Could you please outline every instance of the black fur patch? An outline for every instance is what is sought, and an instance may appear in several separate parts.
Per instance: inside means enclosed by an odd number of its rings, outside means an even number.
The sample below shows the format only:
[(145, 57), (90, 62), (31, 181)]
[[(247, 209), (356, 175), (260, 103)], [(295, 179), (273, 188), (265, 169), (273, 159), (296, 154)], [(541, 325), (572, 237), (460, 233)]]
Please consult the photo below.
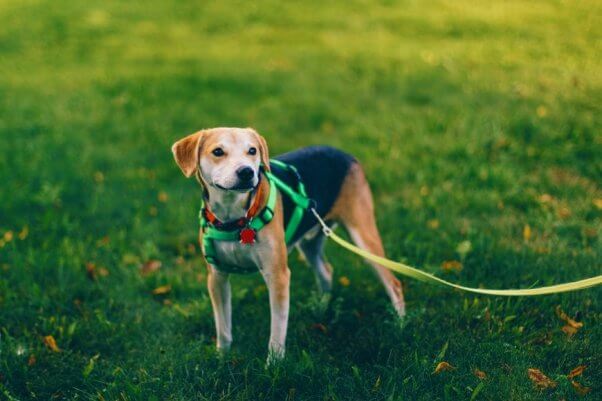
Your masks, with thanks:
[[(352, 156), (344, 152), (329, 146), (310, 146), (277, 156), (275, 159), (294, 166), (298, 171), (305, 186), (307, 195), (316, 202), (316, 210), (321, 216), (325, 216), (331, 209), (337, 198), (344, 180), (350, 168), (357, 160)], [(310, 211), (306, 211), (291, 243), (295, 242), (318, 222)], [(271, 163), (272, 173), (296, 190), (297, 180), (295, 175)], [(286, 226), (295, 206), (287, 195), (283, 193), (284, 220)]]

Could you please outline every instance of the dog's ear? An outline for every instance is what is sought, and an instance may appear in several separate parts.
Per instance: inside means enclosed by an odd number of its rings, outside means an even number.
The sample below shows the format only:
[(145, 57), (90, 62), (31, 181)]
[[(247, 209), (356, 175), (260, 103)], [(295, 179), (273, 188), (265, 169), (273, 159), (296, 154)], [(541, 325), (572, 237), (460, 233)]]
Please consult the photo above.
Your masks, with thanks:
[(258, 141), (261, 161), (266, 171), (271, 171), (269, 161), (269, 153), (267, 143), (264, 137), (259, 134), (253, 129), (250, 128), (256, 137)]
[(187, 178), (194, 174), (199, 163), (199, 149), (201, 145), (201, 142), (204, 136), (204, 131), (200, 131), (187, 136), (173, 144), (171, 149), (176, 162), (184, 174)]

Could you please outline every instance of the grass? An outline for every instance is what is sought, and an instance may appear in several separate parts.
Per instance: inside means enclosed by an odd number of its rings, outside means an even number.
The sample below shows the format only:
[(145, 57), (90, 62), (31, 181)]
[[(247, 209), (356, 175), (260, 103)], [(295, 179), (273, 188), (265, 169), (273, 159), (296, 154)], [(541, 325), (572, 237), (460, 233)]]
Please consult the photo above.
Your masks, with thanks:
[[(471, 2), (467, 1), (370, 1), (285, 3), (274, 1), (202, 3), (66, 1), (4, 0), (0, 7), (0, 246), (0, 399), (20, 400), (581, 400), (565, 375), (579, 364), (588, 368), (575, 380), (592, 391), (582, 399), (599, 399), (602, 389), (600, 289), (536, 298), (508, 299), (476, 296), (412, 281), (404, 282), (409, 314), (403, 325), (397, 321), (379, 284), (361, 261), (330, 243), (327, 250), (337, 278), (332, 300), (328, 305), (318, 299), (310, 270), (292, 254), (292, 304), (287, 358), (280, 366), (265, 370), (269, 320), (267, 294), (260, 276), (233, 277), (234, 350), (222, 359), (215, 353), (212, 313), (196, 239), (199, 192), (192, 181), (184, 181), (168, 149), (175, 140), (204, 126), (253, 126), (268, 138), (273, 155), (309, 144), (326, 143), (356, 154), (368, 172), (378, 208), (378, 219), (388, 255), (465, 285), (498, 288), (528, 287), (569, 281), (601, 274), (602, 80), (601, 3), (594, 1)], [(558, 384), (555, 389), (537, 390), (527, 376), (527, 368), (538, 368)], [(557, 306), (585, 325), (569, 339), (554, 311)], [(160, 270), (142, 277), (139, 266), (154, 260), (162, 261)], [(461, 261), (462, 271), (444, 273), (443, 261)], [(437, 375), (432, 372), (441, 360), (457, 368)], [(61, 351), (52, 352), (42, 338), (52, 335)], [(170, 284), (171, 292), (153, 296), (152, 289)], [(470, 242), (469, 252), (458, 254), (459, 243)], [(486, 373), (484, 381), (473, 375), (476, 368)]]

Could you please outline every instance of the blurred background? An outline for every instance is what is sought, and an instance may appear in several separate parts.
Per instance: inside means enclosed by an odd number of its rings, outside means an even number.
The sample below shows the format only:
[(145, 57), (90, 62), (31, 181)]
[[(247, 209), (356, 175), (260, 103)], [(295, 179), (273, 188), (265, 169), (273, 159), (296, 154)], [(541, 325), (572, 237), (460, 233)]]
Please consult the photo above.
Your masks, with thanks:
[[(272, 155), (313, 144), (331, 144), (354, 154), (364, 165), (375, 195), (379, 223), (389, 256), (469, 286), (516, 288), (570, 281), (600, 274), (601, 246), (602, 174), (602, 8), (599, 1), (354, 1), (254, 2), (1, 0), (0, 9), (0, 399), (162, 399), (526, 399), (594, 397), (600, 394), (600, 290), (533, 299), (505, 299), (472, 296), (413, 282), (405, 283), (410, 316), (400, 329), (376, 280), (358, 259), (330, 245), (327, 250), (338, 277), (331, 303), (324, 303), (314, 292), (313, 276), (294, 253), (291, 257), (293, 279), (289, 355), (282, 370), (264, 371), (269, 325), (266, 291), (259, 276), (234, 277), (234, 353), (222, 360), (214, 352), (212, 311), (205, 288), (205, 272), (196, 242), (200, 193), (194, 182), (183, 179), (169, 151), (172, 142), (203, 127), (252, 126), (267, 138)], [(538, 391), (525, 373), (529, 367), (541, 369), (556, 385)], [(557, 306), (584, 326), (566, 330)], [(590, 366), (581, 377), (568, 380), (567, 373), (580, 364)], [(444, 374), (431, 374), (441, 360), (457, 368)]]

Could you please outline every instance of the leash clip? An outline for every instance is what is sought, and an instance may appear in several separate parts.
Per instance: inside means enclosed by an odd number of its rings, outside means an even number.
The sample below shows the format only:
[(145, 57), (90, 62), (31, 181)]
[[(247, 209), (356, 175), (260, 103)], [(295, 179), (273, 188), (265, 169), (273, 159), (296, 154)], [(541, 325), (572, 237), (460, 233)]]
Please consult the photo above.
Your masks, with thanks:
[(323, 220), (317, 212), (314, 207), (309, 208), (313, 214), (316, 218), (321, 226), (323, 232), (327, 237), (331, 235), (333, 231), (332, 230)]

